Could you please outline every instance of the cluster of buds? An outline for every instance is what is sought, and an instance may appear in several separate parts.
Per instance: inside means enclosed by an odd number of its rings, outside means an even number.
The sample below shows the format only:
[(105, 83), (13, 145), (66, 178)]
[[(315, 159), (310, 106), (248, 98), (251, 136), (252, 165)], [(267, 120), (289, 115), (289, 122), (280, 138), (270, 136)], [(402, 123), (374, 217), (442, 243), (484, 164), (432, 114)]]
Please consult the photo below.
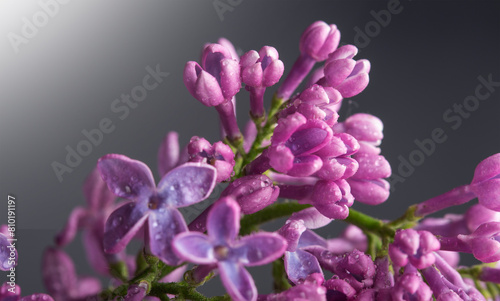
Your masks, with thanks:
[[(471, 183), (410, 207), (402, 217), (392, 221), (383, 221), (352, 209), (355, 200), (370, 205), (379, 205), (389, 198), (389, 183), (384, 179), (391, 175), (391, 166), (381, 153), (380, 145), (383, 138), (383, 122), (375, 116), (361, 113), (343, 118), (339, 113), (343, 99), (355, 96), (368, 87), (370, 64), (366, 59), (354, 60), (358, 50), (353, 44), (339, 47), (340, 33), (336, 26), (317, 21), (307, 28), (300, 40), (300, 55), (278, 89), (266, 114), (264, 99), (266, 89), (279, 83), (285, 70), (277, 50), (270, 46), (248, 51), (240, 58), (229, 41), (224, 39), (204, 47), (200, 64), (193, 61), (187, 63), (184, 70), (184, 82), (190, 94), (205, 106), (214, 107), (219, 114), (222, 131), (221, 140), (213, 143), (195, 135), (181, 151), (177, 133), (169, 132), (161, 144), (158, 154), (159, 181), (155, 182), (152, 171), (142, 162), (120, 154), (109, 154), (101, 157), (83, 187), (87, 206), (74, 209), (65, 227), (55, 238), (55, 247), (48, 248), (43, 257), (43, 276), (49, 295), (39, 294), (21, 298), (19, 286), (11, 288), (5, 283), (0, 289), (0, 300), (111, 300), (166, 300), (170, 298), (196, 300), (207, 299), (195, 289), (219, 275), (227, 294), (207, 300), (267, 301), (288, 300), (368, 301), (433, 300), (500, 300), (500, 154), (492, 155), (478, 164)], [(97, 278), (77, 276), (73, 262), (63, 249), (73, 241), (78, 231), (82, 231), (88, 261), (97, 273), (113, 278), (105, 290)], [(260, 295), (247, 267), (273, 264), (274, 293)], [(251, 120), (242, 134), (236, 121), (236, 96), (243, 84), (249, 94)], [(219, 198), (188, 223), (179, 209), (197, 204), (209, 198), (217, 184), (223, 190)], [(8, 237), (0, 233), (0, 269), (9, 270), (17, 263), (17, 253), (8, 250)], [(428, 218), (429, 214), (476, 199), (480, 200), (465, 213)], [(335, 219), (350, 224), (338, 237), (325, 239), (314, 230), (336, 224)], [(481, 263), (471, 267), (459, 267), (459, 253), (472, 253)], [(263, 223), (288, 216), (285, 223), (274, 232), (259, 231)], [(323, 64), (312, 74), (305, 90), (294, 92), (316, 63)], [(133, 239), (144, 245), (135, 257), (128, 254), (126, 248)], [(14, 255), (15, 262), (6, 261)], [(187, 270), (189, 262), (195, 266)]]

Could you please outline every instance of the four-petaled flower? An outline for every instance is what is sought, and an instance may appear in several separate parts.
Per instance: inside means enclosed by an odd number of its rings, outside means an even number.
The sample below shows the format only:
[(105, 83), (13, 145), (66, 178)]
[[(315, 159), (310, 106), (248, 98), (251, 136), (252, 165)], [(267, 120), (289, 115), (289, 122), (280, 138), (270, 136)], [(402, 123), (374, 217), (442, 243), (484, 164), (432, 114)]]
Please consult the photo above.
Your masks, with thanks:
[(173, 241), (173, 249), (181, 259), (198, 264), (217, 264), (222, 281), (229, 295), (235, 300), (257, 300), (257, 292), (254, 282), (244, 266), (253, 266), (267, 264), (280, 257), (284, 252), (287, 246), (286, 240), (276, 233), (259, 233), (236, 239), (239, 232), (240, 207), (234, 199), (227, 197), (219, 200), (212, 208), (207, 218), (207, 229), (208, 235), (198, 232), (185, 232), (176, 236)]
[(187, 226), (181, 214), (176, 208), (187, 206), (197, 203), (208, 197), (214, 188), (216, 176), (216, 171), (214, 167), (204, 163), (187, 163), (173, 169), (164, 176), (156, 187), (151, 171), (145, 164), (122, 155), (110, 154), (101, 158), (97, 164), (103, 179), (114, 194), (120, 197), (132, 200), (117, 209), (111, 214), (106, 223), (104, 237), (104, 250), (109, 253), (115, 253), (123, 250), (128, 243), (148, 219), (148, 237), (146, 237), (151, 253), (171, 265), (177, 265), (180, 261), (172, 250), (170, 241), (176, 234), (187, 231)]

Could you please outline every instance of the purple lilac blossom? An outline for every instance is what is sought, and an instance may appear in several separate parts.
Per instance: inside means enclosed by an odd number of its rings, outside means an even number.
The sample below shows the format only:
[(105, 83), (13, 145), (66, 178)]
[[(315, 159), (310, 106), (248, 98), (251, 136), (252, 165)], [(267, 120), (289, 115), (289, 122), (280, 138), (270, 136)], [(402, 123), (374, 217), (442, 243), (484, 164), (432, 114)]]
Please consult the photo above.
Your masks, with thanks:
[(191, 140), (187, 147), (189, 158), (189, 162), (200, 162), (212, 165), (217, 169), (217, 175), (216, 182), (219, 183), (229, 179), (232, 175), (235, 162), (234, 158), (234, 154), (229, 146), (220, 141), (213, 144), (213, 147), (206, 139), (195, 136), (191, 138)]
[(235, 300), (257, 300), (257, 292), (254, 281), (243, 266), (253, 266), (267, 264), (280, 257), (287, 247), (286, 241), (276, 233), (266, 233), (262, 232), (243, 237), (236, 241), (239, 230), (240, 207), (234, 199), (228, 197), (220, 200), (213, 206), (207, 218), (207, 235), (197, 232), (187, 232), (178, 234), (172, 242), (173, 248), (177, 255), (184, 260), (198, 264), (217, 264), (221, 279), (229, 295)]
[(79, 230), (83, 230), (83, 240), (87, 258), (92, 267), (98, 272), (103, 275), (109, 275), (109, 263), (113, 263), (122, 260), (126, 260), (126, 254), (122, 253), (118, 254), (108, 254), (104, 252), (103, 240), (104, 236), (105, 222), (111, 213), (118, 207), (113, 203), (116, 197), (108, 188), (106, 184), (102, 179), (97, 166), (87, 178), (83, 187), (83, 191), (87, 204), (87, 208), (81, 207), (77, 207), (72, 211), (65, 227), (55, 238), (56, 244), (60, 247), (64, 247), (72, 241)]
[(79, 277), (77, 276), (73, 262), (67, 254), (61, 250), (53, 248), (49, 248), (45, 252), (42, 263), (43, 279), (45, 285), (50, 295), (52, 295), (55, 300), (65, 300), (69, 301), (73, 300), (78, 301), (97, 294), (101, 291), (101, 286), (100, 282), (97, 278), (87, 277)]
[(170, 241), (176, 234), (187, 231), (187, 226), (181, 214), (176, 208), (192, 205), (208, 197), (214, 188), (216, 176), (216, 169), (211, 165), (199, 163), (187, 163), (173, 169), (164, 176), (156, 187), (151, 171), (145, 164), (122, 155), (111, 154), (103, 157), (99, 160), (98, 165), (103, 180), (107, 183), (110, 190), (117, 196), (132, 200), (114, 211), (107, 220), (104, 235), (104, 246), (105, 252), (114, 253), (121, 251), (147, 220), (147, 227), (148, 231), (147, 244), (152, 254), (160, 258), (167, 263), (173, 265), (180, 263), (180, 259), (173, 253)]
[(301, 53), (291, 69), (285, 80), (278, 90), (277, 96), (282, 99), (289, 99), (295, 90), (311, 70), (316, 62), (320, 62), (326, 60), (329, 54), (336, 50), (340, 40), (340, 32), (334, 24), (329, 25), (322, 21), (316, 21), (307, 28), (303, 33), (300, 40), (299, 48)]
[(161, 178), (169, 171), (175, 167), (187, 162), (188, 160), (187, 146), (180, 152), (179, 144), (178, 133), (173, 131), (167, 133), (159, 149), (157, 157), (158, 165), (158, 171)]
[(437, 238), (431, 233), (427, 231), (416, 231), (412, 229), (406, 229), (397, 231), (394, 238), (394, 242), (389, 247), (389, 254), (393, 262), (396, 266), (403, 267), (410, 263), (417, 268), (422, 269), (428, 267), (434, 263), (435, 257), (433, 252), (440, 249), (440, 244)]
[(253, 117), (264, 117), (264, 95), (266, 88), (276, 84), (280, 79), (284, 71), (284, 63), (279, 59), (279, 55), (275, 47), (265, 46), (260, 49), (259, 52), (252, 50), (246, 53), (242, 56), (240, 61), (242, 82), (246, 84), (245, 88), (250, 92), (250, 111)]

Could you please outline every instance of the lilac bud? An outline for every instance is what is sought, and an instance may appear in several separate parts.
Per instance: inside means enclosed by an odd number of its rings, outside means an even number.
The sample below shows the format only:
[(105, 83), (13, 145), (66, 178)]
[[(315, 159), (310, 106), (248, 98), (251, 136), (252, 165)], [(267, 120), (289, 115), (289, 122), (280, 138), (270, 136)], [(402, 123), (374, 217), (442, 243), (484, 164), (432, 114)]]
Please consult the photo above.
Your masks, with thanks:
[(329, 25), (322, 21), (316, 21), (307, 28), (302, 35), (300, 41), (300, 50), (302, 54), (306, 54), (318, 62), (326, 60), (329, 54), (336, 50), (340, 40), (340, 32), (334, 24)]
[(347, 133), (351, 135), (359, 141), (365, 141), (370, 142), (376, 145), (379, 145), (383, 137), (383, 125), (382, 121), (378, 118), (372, 115), (363, 113), (359, 113), (351, 116), (347, 118), (345, 122), (341, 124), (335, 125), (334, 130), (336, 132), (343, 132)]
[(311, 197), (310, 196), (311, 203), (319, 212), (327, 217), (337, 219), (346, 219), (349, 213), (349, 209), (355, 201), (350, 192), (350, 187), (345, 180), (334, 181), (320, 180), (314, 186)]
[(300, 237), (304, 231), (308, 230), (307, 229), (302, 220), (288, 220), (286, 224), (277, 231), (287, 242), (287, 251), (291, 252), (295, 252), (297, 248), (299, 241)]
[(228, 39), (222, 37), (218, 39), (217, 43), (221, 45), (226, 48), (229, 52), (232, 58), (238, 61), (240, 60), (240, 58), (234, 46)]
[(229, 184), (229, 186), (222, 192), (221, 197), (229, 196), (235, 199), (240, 206), (243, 213), (246, 214), (250, 214), (259, 211), (264, 208), (273, 203), (277, 200), (279, 193), (279, 187), (273, 185), (271, 180), (266, 175), (250, 175), (235, 180)]
[(146, 298), (148, 286), (146, 282), (142, 282), (138, 284), (133, 284), (128, 287), (127, 294), (121, 299), (117, 298), (116, 300), (133, 301), (143, 301), (145, 296)]
[(226, 100), (231, 98), (241, 89), (240, 70), (238, 61), (232, 58), (232, 56), (229, 50), (223, 46), (218, 44), (210, 44), (203, 49), (201, 66), (216, 79), (220, 86), (223, 96)]
[(398, 278), (396, 282), (392, 291), (392, 296), (394, 300), (407, 300), (424, 301), (428, 301), (432, 300), (432, 292), (428, 285), (424, 282), (422, 278), (417, 272), (413, 273), (406, 273)]
[(478, 198), (480, 204), (491, 210), (500, 211), (500, 152), (487, 158), (480, 162), (476, 168), (474, 173), (474, 177), (470, 185), (472, 192), (474, 192)]
[(350, 283), (346, 280), (335, 278), (334, 279), (335, 275), (332, 279), (327, 280), (324, 284), (327, 290), (328, 300), (351, 300), (356, 294), (356, 289), (352, 287)]
[(500, 260), (500, 222), (491, 222), (480, 225), (471, 235), (459, 235), (458, 239), (465, 243), (470, 247), (473, 254), (477, 259), (483, 262), (494, 262)]
[(217, 106), (225, 101), (225, 99), (220, 86), (216, 78), (201, 68), (199, 64), (193, 61), (188, 61), (184, 69), (184, 75), (183, 77), (185, 85), (192, 96), (199, 101), (204, 105), (209, 107), (213, 106)]
[(389, 247), (389, 254), (393, 262), (398, 266), (403, 267), (410, 263), (419, 269), (422, 269), (430, 266), (434, 263), (435, 259), (433, 252), (440, 249), (440, 244), (436, 237), (427, 231), (416, 231), (412, 229), (405, 229), (397, 232), (395, 236), (394, 241)]
[(187, 147), (188, 152), (190, 156), (189, 162), (200, 162), (212, 165), (217, 169), (217, 176), (216, 181), (221, 182), (229, 179), (232, 175), (235, 162), (234, 158), (234, 154), (229, 146), (221, 142), (217, 142), (212, 146), (206, 139), (195, 136), (191, 138), (191, 140)]
[(158, 170), (161, 177), (165, 175), (168, 171), (172, 169), (178, 165), (180, 155), (179, 146), (178, 133), (171, 130), (165, 137), (162, 143), (158, 152)]
[(248, 86), (255, 87), (268, 87), (277, 83), (283, 74), (284, 70), (284, 63), (279, 59), (279, 55), (275, 47), (265, 46), (257, 53), (256, 51), (252, 50), (243, 55), (240, 61), (242, 81)]

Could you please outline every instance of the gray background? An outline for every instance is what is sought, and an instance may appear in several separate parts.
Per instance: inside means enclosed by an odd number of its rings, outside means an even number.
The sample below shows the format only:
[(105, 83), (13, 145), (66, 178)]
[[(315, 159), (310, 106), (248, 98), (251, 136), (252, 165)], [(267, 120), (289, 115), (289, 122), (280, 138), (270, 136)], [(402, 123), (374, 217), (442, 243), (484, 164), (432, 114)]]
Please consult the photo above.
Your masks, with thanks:
[[(70, 211), (84, 202), (80, 187), (100, 156), (109, 153), (120, 153), (145, 162), (155, 171), (157, 148), (167, 131), (178, 130), (182, 146), (194, 135), (204, 136), (211, 142), (219, 140), (216, 111), (203, 106), (191, 97), (181, 81), (185, 61), (197, 60), (204, 42), (214, 42), (221, 36), (229, 38), (241, 52), (267, 45), (276, 46), (288, 72), (298, 54), (298, 41), (303, 30), (316, 19), (337, 24), (342, 33), (342, 44), (354, 43), (357, 26), (365, 33), (365, 26), (375, 18), (369, 12), (386, 9), (389, 1), (243, 1), (224, 13), (221, 21), (211, 1), (73, 1), (60, 6), (60, 11), (26, 44), (22, 44), (17, 55), (6, 36), (11, 32), (20, 34), (24, 17), (30, 19), (41, 9), (37, 1), (1, 1), (0, 6), (0, 130), (1, 194), (0, 223), (6, 223), (7, 193), (17, 196), (17, 231), (20, 262), (17, 269), (17, 282), (23, 289), (23, 294), (43, 291), (40, 268), (42, 250), (52, 244), (52, 238), (63, 226)], [(409, 204), (421, 201), (470, 181), (475, 167), (481, 160), (499, 151), (500, 108), (498, 87), (455, 131), (443, 118), (443, 113), (474, 93), (480, 75), (486, 77), (493, 73), (493, 80), (500, 81), (500, 22), (498, 16), (500, 5), (497, 1), (401, 1), (402, 12), (392, 15), (390, 23), (361, 48), (357, 58), (368, 58), (372, 64), (370, 86), (350, 104), (349, 113), (368, 112), (381, 118), (385, 122), (383, 152), (396, 172), (400, 155), (406, 158), (416, 147), (413, 140), (429, 138), (433, 129), (442, 127), (448, 138), (402, 183), (398, 183), (388, 202), (376, 207), (354, 205), (359, 209), (387, 219), (399, 216)], [(84, 138), (80, 131), (96, 128), (100, 120), (109, 117), (116, 127), (71, 174), (65, 174), (61, 184), (50, 167), (53, 161), (64, 162), (67, 144), (73, 147)], [(140, 83), (146, 74), (145, 67), (157, 65), (171, 75), (122, 121), (110, 109), (111, 102)], [(77, 263), (78, 273), (91, 274), (78, 239), (67, 249)], [(247, 91), (242, 90), (238, 98), (238, 117), (242, 125), (246, 122), (248, 107)], [(321, 233), (331, 237), (343, 226), (335, 223)], [(259, 277), (257, 284), (261, 292), (269, 291), (271, 283)]]

